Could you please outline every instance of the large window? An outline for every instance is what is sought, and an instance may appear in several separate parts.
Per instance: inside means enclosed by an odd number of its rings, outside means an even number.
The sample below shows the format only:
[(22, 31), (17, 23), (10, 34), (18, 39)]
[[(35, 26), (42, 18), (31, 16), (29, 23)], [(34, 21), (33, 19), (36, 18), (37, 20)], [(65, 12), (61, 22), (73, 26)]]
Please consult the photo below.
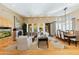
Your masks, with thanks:
[(39, 28), (40, 32), (43, 31), (43, 24), (40, 24)]
[(28, 32), (32, 32), (32, 24), (28, 24)]
[(37, 32), (37, 24), (34, 24), (34, 32)]
[(28, 27), (27, 30), (29, 32), (39, 32), (44, 31), (45, 27), (44, 29), (44, 24), (42, 23), (38, 24), (40, 25), (36, 24), (28, 24), (27, 27)]
[(69, 30), (73, 30), (73, 27), (72, 18), (68, 18), (67, 20), (63, 20), (61, 17), (61, 20), (58, 20), (57, 18), (56, 23), (56, 30), (60, 30), (64, 31)]

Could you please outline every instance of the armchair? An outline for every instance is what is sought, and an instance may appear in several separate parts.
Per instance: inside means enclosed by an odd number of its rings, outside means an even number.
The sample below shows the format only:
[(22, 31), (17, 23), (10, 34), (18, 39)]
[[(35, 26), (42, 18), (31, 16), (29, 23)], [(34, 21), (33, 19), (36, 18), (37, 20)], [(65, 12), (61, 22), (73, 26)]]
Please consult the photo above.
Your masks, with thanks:
[(16, 46), (18, 50), (25, 50), (29, 49), (30, 45), (31, 47), (32, 42), (32, 38), (31, 37), (23, 36), (18, 36), (20, 37), (16, 38)]

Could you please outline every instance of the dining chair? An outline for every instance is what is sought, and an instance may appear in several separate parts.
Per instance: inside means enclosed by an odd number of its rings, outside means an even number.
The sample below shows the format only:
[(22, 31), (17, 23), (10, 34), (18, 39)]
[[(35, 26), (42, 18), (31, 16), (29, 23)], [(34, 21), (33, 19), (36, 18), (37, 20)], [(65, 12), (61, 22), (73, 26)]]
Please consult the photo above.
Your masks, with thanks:
[(58, 39), (59, 38), (61, 38), (60, 31), (61, 30), (57, 30)]
[(63, 31), (61, 31), (61, 39), (65, 40), (63, 41), (68, 41), (68, 37), (65, 36), (65, 32)]
[(68, 34), (67, 30), (66, 32), (64, 32), (64, 39), (66, 41), (68, 41), (68, 37), (66, 36), (65, 35), (66, 34)]
[(64, 39), (64, 32), (62, 31), (60, 32), (61, 38), (62, 39)]
[(58, 31), (57, 29), (55, 36), (58, 37)]
[(75, 31), (74, 33), (76, 37), (70, 38), (71, 39), (69, 40), (74, 42), (76, 47), (77, 47), (77, 43), (79, 42), (79, 31)]

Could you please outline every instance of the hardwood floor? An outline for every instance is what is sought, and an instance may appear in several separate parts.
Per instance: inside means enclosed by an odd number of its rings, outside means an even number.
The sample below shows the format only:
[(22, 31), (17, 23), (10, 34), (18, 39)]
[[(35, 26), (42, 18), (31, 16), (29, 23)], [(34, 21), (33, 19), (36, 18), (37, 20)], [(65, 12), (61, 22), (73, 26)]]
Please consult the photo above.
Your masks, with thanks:
[[(49, 41), (49, 48), (44, 50), (27, 50), (23, 51), (15, 50), (5, 50), (1, 49), (9, 45), (14, 44), (15, 44), (14, 40), (13, 42), (11, 38), (8, 38), (5, 40), (0, 41), (0, 54), (3, 55), (79, 55), (79, 43), (77, 47), (76, 48), (74, 44), (71, 44), (69, 47), (68, 43), (65, 43), (66, 46), (63, 50), (63, 48), (55, 48), (52, 43), (53, 42)], [(63, 45), (64, 43), (63, 41), (60, 41)], [(55, 39), (56, 39), (56, 38), (55, 37)]]

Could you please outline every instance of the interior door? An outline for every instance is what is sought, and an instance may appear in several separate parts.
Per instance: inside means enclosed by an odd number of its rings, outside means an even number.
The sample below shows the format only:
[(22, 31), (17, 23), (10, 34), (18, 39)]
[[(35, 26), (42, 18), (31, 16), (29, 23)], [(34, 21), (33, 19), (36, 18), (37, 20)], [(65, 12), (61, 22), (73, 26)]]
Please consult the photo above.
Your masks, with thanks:
[(46, 23), (45, 26), (45, 31), (49, 33), (49, 36), (51, 34), (50, 31), (50, 23)]

